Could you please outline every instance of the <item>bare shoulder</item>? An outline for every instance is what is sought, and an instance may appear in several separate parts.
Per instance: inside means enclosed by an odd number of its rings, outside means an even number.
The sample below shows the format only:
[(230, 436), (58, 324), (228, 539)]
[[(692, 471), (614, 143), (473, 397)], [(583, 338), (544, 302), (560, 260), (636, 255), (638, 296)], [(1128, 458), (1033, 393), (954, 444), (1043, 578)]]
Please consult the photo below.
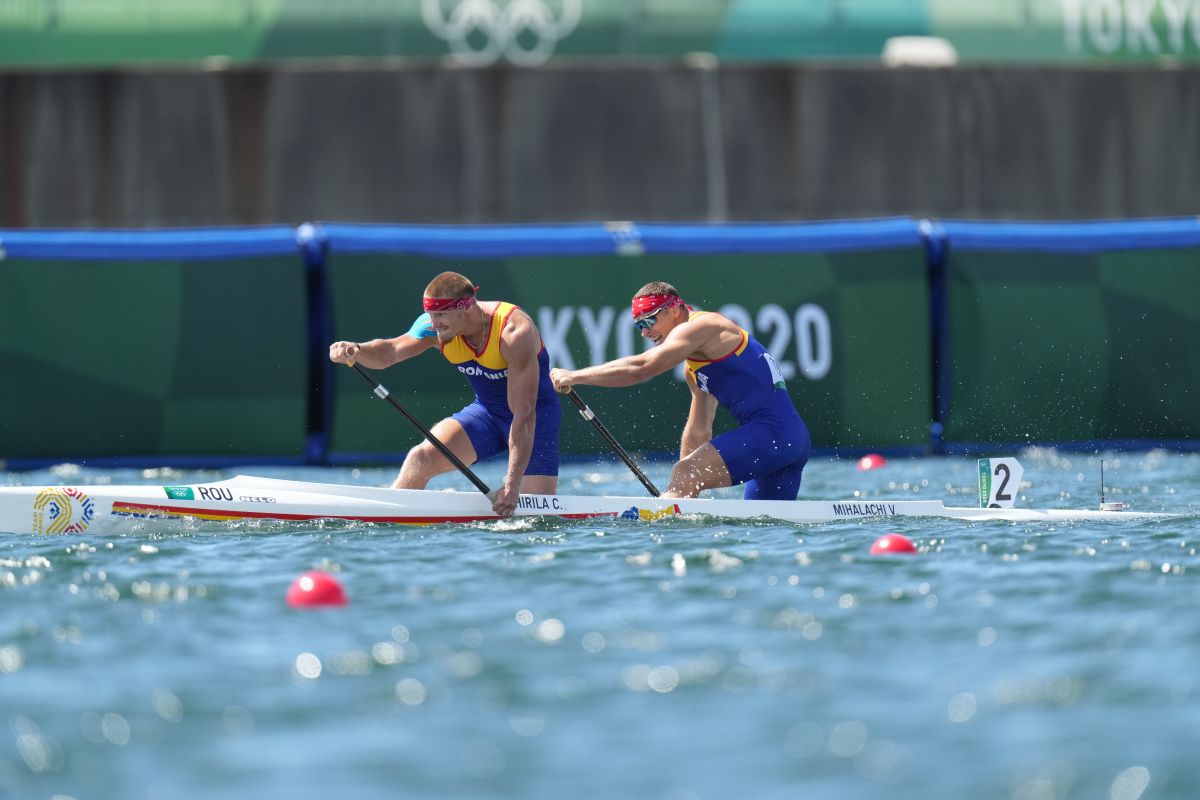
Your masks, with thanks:
[(742, 329), (734, 322), (717, 311), (693, 316), (688, 322), (695, 325), (697, 334), (694, 340), (702, 357), (710, 359), (723, 357), (740, 345), (743, 334)]
[(522, 309), (518, 307), (512, 309), (505, 320), (501, 335), (506, 336), (537, 335), (537, 329), (529, 315)]
[(703, 313), (692, 314), (689, 318), (688, 322), (695, 325), (701, 329), (714, 331), (723, 330), (735, 330), (739, 328), (732, 320), (718, 312), (712, 311), (707, 311)]
[(501, 345), (506, 352), (517, 353), (524, 353), (536, 356), (541, 346), (541, 340), (537, 329), (529, 315), (520, 308), (514, 308), (504, 321), (500, 334)]

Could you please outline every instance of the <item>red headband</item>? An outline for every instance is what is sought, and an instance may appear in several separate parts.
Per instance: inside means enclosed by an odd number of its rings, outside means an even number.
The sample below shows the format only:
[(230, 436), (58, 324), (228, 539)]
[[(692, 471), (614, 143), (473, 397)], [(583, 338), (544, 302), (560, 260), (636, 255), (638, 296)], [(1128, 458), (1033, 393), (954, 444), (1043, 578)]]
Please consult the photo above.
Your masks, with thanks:
[(642, 316), (676, 306), (683, 305), (683, 301), (678, 295), (660, 294), (651, 294), (632, 298), (632, 316), (636, 319)]
[[(476, 301), (474, 295), (459, 298), (443, 299), (423, 297), (423, 307), (425, 311), (439, 311), (462, 310), (469, 309)], [(473, 287), (477, 291), (479, 287)]]

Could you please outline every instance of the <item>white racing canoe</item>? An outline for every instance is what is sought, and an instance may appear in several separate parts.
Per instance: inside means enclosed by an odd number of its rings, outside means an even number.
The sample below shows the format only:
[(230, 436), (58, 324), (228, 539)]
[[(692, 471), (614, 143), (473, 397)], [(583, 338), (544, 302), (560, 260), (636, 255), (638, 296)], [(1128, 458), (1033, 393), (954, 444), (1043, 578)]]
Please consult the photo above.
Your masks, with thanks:
[[(497, 520), (488, 500), (482, 493), (389, 489), (240, 476), (218, 482), (182, 485), (141, 485), (21, 486), (0, 488), (0, 532), (29, 534), (101, 534), (130, 529), (127, 519), (186, 519), (224, 523), (264, 521), (295, 522), (327, 520), (385, 524), (424, 525), (444, 523), (467, 523)], [(821, 523), (857, 519), (900, 517), (939, 517), (973, 521), (1001, 520), (1018, 521), (1124, 520), (1171, 516), (1166, 514), (1120, 510), (1090, 510), (948, 507), (940, 500), (845, 500), (749, 501), (737, 499), (671, 499), (647, 497), (548, 495), (521, 495), (517, 516), (550, 516), (568, 519), (611, 518), (651, 521), (679, 515), (715, 518), (746, 519), (768, 518), (793, 523)]]

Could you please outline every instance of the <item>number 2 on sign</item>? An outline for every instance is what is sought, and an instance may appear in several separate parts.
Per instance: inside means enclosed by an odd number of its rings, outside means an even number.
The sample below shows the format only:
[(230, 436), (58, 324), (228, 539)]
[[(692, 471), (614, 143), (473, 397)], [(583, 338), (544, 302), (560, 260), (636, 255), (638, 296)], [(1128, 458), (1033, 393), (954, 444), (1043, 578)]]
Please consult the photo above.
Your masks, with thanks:
[(1016, 492), (1020, 487), (1023, 470), (1018, 460), (1014, 458), (979, 459), (979, 490), (981, 505), (990, 508), (1010, 508), (1014, 506)]

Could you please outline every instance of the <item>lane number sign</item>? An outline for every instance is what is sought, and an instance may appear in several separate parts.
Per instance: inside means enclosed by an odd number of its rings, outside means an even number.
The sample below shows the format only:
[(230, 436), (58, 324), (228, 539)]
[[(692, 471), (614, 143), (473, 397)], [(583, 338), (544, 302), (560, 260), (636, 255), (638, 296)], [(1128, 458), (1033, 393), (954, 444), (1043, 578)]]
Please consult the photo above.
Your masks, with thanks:
[(1020, 486), (1023, 470), (1017, 458), (984, 458), (978, 460), (979, 478), (979, 493), (980, 507), (995, 508), (1012, 508)]

